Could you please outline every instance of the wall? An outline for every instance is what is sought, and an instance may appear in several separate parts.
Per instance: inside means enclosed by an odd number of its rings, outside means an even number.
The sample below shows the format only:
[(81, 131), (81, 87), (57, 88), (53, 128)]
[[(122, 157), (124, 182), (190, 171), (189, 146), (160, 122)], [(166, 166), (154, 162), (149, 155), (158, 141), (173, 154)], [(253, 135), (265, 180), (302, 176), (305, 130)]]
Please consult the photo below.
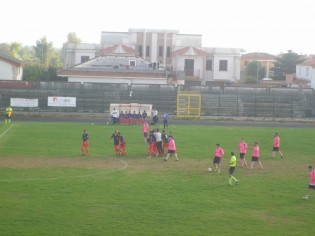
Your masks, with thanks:
[(12, 65), (3, 61), (0, 60), (0, 80), (3, 80), (8, 79), (8, 78), (13, 80), (13, 74)]

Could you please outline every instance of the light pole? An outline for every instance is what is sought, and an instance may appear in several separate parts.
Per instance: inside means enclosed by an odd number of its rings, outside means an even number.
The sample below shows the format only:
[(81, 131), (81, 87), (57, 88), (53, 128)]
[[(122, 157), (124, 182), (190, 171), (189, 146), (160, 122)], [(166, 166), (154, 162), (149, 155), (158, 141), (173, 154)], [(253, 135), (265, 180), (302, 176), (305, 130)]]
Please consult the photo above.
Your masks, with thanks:
[(259, 80), (258, 76), (259, 78), (259, 52), (257, 52), (257, 63), (256, 67), (257, 65), (256, 70), (256, 81), (258, 85)]

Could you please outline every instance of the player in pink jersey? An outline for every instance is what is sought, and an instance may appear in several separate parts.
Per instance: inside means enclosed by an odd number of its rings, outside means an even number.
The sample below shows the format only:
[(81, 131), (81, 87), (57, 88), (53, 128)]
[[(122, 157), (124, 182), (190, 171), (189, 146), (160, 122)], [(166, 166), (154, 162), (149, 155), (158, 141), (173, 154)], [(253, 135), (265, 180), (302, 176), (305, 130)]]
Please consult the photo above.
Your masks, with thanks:
[(167, 161), (169, 159), (170, 155), (174, 155), (177, 162), (179, 160), (177, 154), (176, 149), (176, 145), (172, 135), (169, 136), (169, 141), (168, 152), (166, 158), (163, 160)]
[(250, 169), (253, 169), (254, 163), (257, 162), (258, 162), (262, 170), (263, 166), (259, 159), (260, 159), (259, 148), (258, 144), (259, 143), (255, 142), (253, 147), (252, 158)]
[(273, 144), (272, 157), (274, 158), (275, 156), (275, 152), (278, 152), (279, 153), (281, 158), (283, 157), (283, 155), (281, 151), (280, 150), (280, 138), (277, 132), (276, 134), (275, 132)]
[(247, 165), (247, 163), (245, 157), (247, 150), (248, 146), (246, 142), (245, 142), (243, 138), (240, 141), (239, 145), (240, 159), (241, 161), (240, 162), (242, 167), (246, 167)]
[(309, 171), (310, 180), (307, 192), (307, 194), (302, 198), (307, 199), (309, 198), (309, 194), (310, 190), (311, 189), (315, 190), (315, 170), (311, 167), (313, 166), (310, 166), (308, 167)]
[(149, 131), (149, 125), (146, 120), (144, 120), (143, 127), (144, 141), (147, 142), (148, 135)]
[(220, 144), (216, 144), (216, 147), (214, 153), (213, 166), (214, 164), (215, 170), (213, 171), (218, 171), (216, 172), (220, 173), (220, 165), (223, 158), (224, 152), (223, 148), (220, 147)]

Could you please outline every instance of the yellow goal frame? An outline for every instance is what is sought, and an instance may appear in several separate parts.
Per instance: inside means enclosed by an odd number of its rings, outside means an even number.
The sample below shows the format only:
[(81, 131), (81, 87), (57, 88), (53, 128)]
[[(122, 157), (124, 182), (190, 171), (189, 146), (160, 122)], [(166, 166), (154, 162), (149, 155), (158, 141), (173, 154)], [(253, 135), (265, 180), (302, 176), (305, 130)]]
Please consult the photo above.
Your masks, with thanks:
[(186, 91), (182, 91), (184, 92), (178, 92), (177, 97), (177, 117), (189, 117), (200, 118), (201, 112), (201, 96), (200, 92)]

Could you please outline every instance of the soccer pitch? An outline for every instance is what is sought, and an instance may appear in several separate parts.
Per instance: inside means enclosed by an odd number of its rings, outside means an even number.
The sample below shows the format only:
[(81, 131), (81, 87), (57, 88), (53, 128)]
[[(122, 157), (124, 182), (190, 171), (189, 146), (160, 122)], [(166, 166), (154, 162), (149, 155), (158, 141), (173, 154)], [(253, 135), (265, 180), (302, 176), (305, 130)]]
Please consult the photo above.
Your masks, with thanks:
[[(0, 235), (197, 235), (313, 235), (315, 230), (314, 218), (315, 191), (310, 193), (310, 200), (301, 199), (307, 189), (309, 179), (307, 165), (315, 165), (313, 145), (314, 145), (315, 129), (303, 128), (192, 126), (170, 125), (166, 132), (172, 131), (174, 135), (179, 159), (178, 163), (172, 156), (166, 163), (162, 157), (146, 158), (148, 145), (144, 142), (142, 126), (117, 126), (86, 123), (14, 122), (10, 125), (0, 124)], [(256, 163), (253, 170), (239, 167), (238, 145), (240, 138), (244, 138), (251, 147), (256, 140), (260, 147), (261, 161), (265, 168), (260, 170)], [(110, 137), (117, 128), (126, 139), (128, 157), (115, 158), (113, 141)], [(207, 172), (207, 167), (212, 166), (213, 152), (218, 142), (225, 151), (221, 173)], [(240, 181), (238, 186), (228, 186), (228, 164), (231, 150), (236, 153), (238, 164), (235, 175)], [(282, 160), (277, 153), (275, 158), (271, 157), (274, 132), (278, 132), (281, 138), (281, 149), (284, 155)], [(88, 157), (81, 155), (81, 136), (84, 129), (88, 131), (90, 144)], [(251, 158), (250, 148), (246, 157), (248, 164)], [(162, 128), (157, 125), (151, 128)]]

